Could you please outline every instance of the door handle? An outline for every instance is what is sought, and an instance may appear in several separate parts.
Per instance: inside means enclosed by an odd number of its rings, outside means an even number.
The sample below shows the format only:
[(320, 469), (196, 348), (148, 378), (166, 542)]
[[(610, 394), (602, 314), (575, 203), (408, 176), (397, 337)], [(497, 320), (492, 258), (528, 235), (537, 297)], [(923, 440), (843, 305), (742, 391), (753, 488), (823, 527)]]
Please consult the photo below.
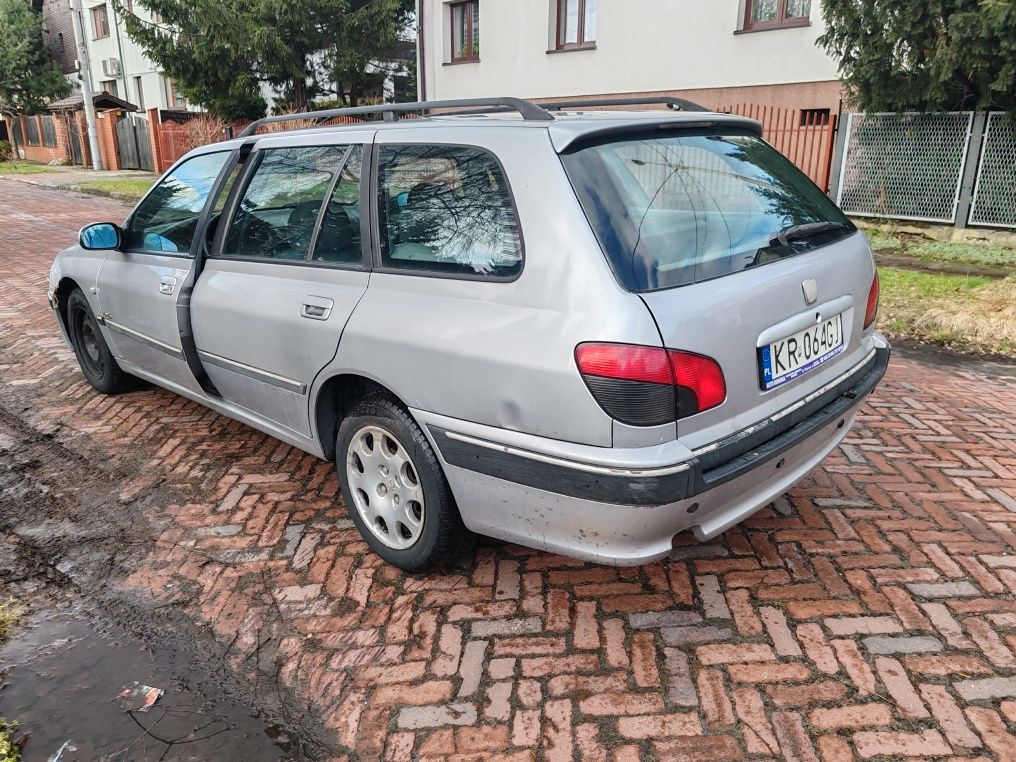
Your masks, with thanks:
[(160, 281), (159, 290), (160, 294), (169, 295), (173, 294), (178, 280), (174, 277), (168, 276), (163, 276)]
[(319, 320), (327, 320), (330, 316), (334, 303), (332, 299), (307, 295), (300, 307), (300, 316), (304, 318)]

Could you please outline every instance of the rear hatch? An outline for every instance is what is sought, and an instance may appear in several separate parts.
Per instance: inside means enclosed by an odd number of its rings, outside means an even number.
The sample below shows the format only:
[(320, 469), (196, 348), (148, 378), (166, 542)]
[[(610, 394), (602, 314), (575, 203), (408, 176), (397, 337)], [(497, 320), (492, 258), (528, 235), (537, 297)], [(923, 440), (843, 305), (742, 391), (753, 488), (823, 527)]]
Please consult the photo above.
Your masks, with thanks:
[(688, 407), (678, 413), (678, 436), (693, 448), (712, 442), (765, 418), (820, 389), (863, 360), (870, 350), (871, 334), (865, 318), (874, 277), (874, 263), (865, 237), (805, 175), (754, 133), (729, 125), (604, 136), (571, 145), (561, 156), (580, 200), (619, 281), (642, 298), (659, 326), (663, 347), (714, 359), (722, 371), (727, 393), (722, 403), (703, 412)]

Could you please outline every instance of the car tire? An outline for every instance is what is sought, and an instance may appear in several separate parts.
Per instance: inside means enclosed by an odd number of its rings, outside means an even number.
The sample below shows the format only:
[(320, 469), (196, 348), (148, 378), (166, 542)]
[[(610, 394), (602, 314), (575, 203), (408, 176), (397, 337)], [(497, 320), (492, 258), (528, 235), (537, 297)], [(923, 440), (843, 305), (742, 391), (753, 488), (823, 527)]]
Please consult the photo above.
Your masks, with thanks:
[(420, 428), (406, 410), (386, 394), (371, 394), (356, 403), (338, 427), (335, 458), (343, 497), (352, 520), (371, 549), (389, 563), (407, 572), (422, 572), (447, 565), (474, 547), (475, 538), (465, 527), (435, 452)]
[(89, 384), (97, 391), (103, 394), (113, 395), (136, 389), (140, 385), (140, 380), (122, 370), (113, 356), (99, 328), (98, 323), (85, 296), (80, 289), (75, 289), (68, 298), (66, 313), (66, 324), (67, 332), (82, 372)]

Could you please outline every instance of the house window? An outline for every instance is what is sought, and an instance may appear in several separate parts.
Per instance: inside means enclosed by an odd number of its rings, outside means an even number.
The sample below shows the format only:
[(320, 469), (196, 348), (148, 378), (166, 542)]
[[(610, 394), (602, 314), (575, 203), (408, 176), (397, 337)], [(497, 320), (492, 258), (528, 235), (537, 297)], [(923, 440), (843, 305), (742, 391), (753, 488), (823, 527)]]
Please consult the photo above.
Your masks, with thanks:
[(119, 97), (117, 80), (111, 80), (103, 80), (99, 82), (100, 90), (108, 93), (116, 97)]
[(133, 79), (136, 93), (137, 105), (140, 111), (145, 111), (146, 107), (143, 89), (142, 77), (136, 75)]
[(465, 2), (459, 2), (450, 5), (451, 19), (451, 62), (479, 61), (479, 0), (469, 0)]
[(176, 108), (185, 109), (188, 103), (185, 97), (176, 92), (172, 79), (168, 78), (163, 78), (163, 87), (167, 108), (172, 109)]
[(807, 25), (809, 20), (811, 0), (746, 0), (744, 24), (745, 30)]
[(98, 39), (110, 36), (108, 13), (107, 6), (104, 4), (91, 9), (92, 22), (93, 26), (93, 39)]
[(590, 47), (595, 44), (597, 29), (597, 12), (598, 0), (557, 0), (557, 49), (562, 49)]

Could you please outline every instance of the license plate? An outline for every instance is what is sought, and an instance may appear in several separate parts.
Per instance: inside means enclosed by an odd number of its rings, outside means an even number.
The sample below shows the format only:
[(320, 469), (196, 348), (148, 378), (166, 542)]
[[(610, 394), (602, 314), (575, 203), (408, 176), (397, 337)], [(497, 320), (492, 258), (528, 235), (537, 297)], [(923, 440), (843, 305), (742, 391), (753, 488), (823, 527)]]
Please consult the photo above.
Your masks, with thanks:
[(824, 363), (844, 350), (841, 314), (838, 314), (814, 326), (759, 348), (760, 368), (760, 384), (762, 389), (768, 390), (788, 382)]

